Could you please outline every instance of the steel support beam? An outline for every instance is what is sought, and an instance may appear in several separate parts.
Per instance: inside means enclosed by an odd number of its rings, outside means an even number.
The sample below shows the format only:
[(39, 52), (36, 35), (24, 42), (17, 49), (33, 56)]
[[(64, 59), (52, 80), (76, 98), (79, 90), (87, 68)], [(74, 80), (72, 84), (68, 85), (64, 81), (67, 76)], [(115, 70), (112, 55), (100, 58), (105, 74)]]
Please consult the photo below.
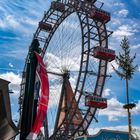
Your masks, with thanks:
[(34, 120), (33, 120), (35, 113), (33, 112), (36, 112), (36, 107), (33, 106), (38, 106), (34, 104), (34, 90), (35, 78), (36, 72), (37, 60), (34, 53), (35, 51), (39, 53), (39, 43), (37, 39), (34, 39), (32, 42), (32, 43), (29, 49), (29, 54), (27, 66), (26, 71), (26, 78), (25, 91), (23, 104), (23, 108), (21, 122), (20, 132), (21, 130), (20, 136), (20, 140), (25, 140), (27, 136), (31, 130), (32, 126)]

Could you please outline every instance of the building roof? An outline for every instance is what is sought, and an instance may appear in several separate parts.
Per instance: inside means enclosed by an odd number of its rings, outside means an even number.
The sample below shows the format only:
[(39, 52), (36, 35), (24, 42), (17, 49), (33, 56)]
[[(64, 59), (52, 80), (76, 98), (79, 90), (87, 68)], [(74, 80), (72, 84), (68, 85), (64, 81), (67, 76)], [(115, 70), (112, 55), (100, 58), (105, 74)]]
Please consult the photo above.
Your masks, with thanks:
[(14, 136), (18, 131), (18, 130), (14, 124), (12, 120), (11, 111), (10, 100), (9, 95), (9, 91), (8, 84), (11, 83), (3, 79), (0, 79), (0, 125), (1, 123), (0, 128), (0, 139), (3, 140), (7, 140)]
[[(97, 134), (93, 135), (83, 136), (75, 138), (75, 140), (85, 140), (83, 139), (88, 140), (95, 140), (106, 139), (104, 140), (109, 139), (113, 139), (116, 140), (114, 139), (118, 140), (120, 139), (121, 140), (126, 140), (130, 138), (128, 138), (129, 136), (128, 132), (123, 131), (113, 130), (101, 129)], [(132, 135), (131, 140), (135, 140)]]

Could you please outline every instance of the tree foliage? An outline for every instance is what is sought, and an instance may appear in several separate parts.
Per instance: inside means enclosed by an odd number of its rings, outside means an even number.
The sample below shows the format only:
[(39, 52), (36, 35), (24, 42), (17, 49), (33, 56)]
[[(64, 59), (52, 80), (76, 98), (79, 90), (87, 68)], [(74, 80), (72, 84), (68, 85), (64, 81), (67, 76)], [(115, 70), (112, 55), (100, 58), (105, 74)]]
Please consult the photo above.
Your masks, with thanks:
[(113, 68), (117, 74), (122, 78), (120, 79), (125, 79), (129, 80), (133, 78), (132, 77), (135, 71), (136, 71), (137, 65), (134, 66), (133, 64), (135, 57), (136, 59), (136, 53), (135, 55), (131, 57), (130, 54), (130, 48), (128, 39), (125, 37), (124, 37), (121, 42), (120, 46), (121, 46), (123, 52), (120, 53), (119, 51), (119, 55), (115, 57), (117, 58), (115, 59), (117, 64), (118, 64), (118, 70), (114, 68), (114, 65)]

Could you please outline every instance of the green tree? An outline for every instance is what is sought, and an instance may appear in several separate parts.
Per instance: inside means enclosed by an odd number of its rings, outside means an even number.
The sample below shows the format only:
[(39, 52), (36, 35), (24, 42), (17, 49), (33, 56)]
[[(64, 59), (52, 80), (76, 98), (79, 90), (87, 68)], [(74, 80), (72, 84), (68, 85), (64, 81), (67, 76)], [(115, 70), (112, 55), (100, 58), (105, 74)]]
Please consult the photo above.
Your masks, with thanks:
[(128, 127), (129, 133), (130, 135), (132, 131), (131, 126), (131, 114), (130, 109), (131, 109), (136, 106), (135, 105), (135, 104), (130, 103), (129, 98), (129, 92), (128, 87), (129, 89), (129, 82), (127, 82), (133, 78), (133, 75), (137, 68), (137, 65), (132, 64), (134, 63), (134, 59), (136, 58), (136, 53), (135, 55), (131, 57), (130, 54), (130, 47), (129, 42), (127, 38), (128, 37), (124, 37), (122, 40), (120, 45), (122, 49), (122, 52), (119, 52), (119, 55), (115, 57), (117, 58), (115, 60), (118, 66), (118, 69), (115, 69), (114, 65), (113, 68), (119, 77), (121, 77), (121, 79), (124, 79), (126, 84), (126, 104), (123, 106), (126, 110), (127, 108), (128, 116)]

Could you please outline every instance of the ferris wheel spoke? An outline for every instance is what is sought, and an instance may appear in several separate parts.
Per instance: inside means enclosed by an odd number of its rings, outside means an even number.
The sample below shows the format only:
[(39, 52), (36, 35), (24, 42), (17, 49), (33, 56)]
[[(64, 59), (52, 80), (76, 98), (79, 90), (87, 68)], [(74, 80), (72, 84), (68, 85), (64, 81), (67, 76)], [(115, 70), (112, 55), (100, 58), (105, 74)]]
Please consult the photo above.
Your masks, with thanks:
[(47, 71), (48, 74), (56, 75), (57, 76), (61, 76), (62, 78), (63, 74), (61, 73), (59, 73), (51, 71)]

